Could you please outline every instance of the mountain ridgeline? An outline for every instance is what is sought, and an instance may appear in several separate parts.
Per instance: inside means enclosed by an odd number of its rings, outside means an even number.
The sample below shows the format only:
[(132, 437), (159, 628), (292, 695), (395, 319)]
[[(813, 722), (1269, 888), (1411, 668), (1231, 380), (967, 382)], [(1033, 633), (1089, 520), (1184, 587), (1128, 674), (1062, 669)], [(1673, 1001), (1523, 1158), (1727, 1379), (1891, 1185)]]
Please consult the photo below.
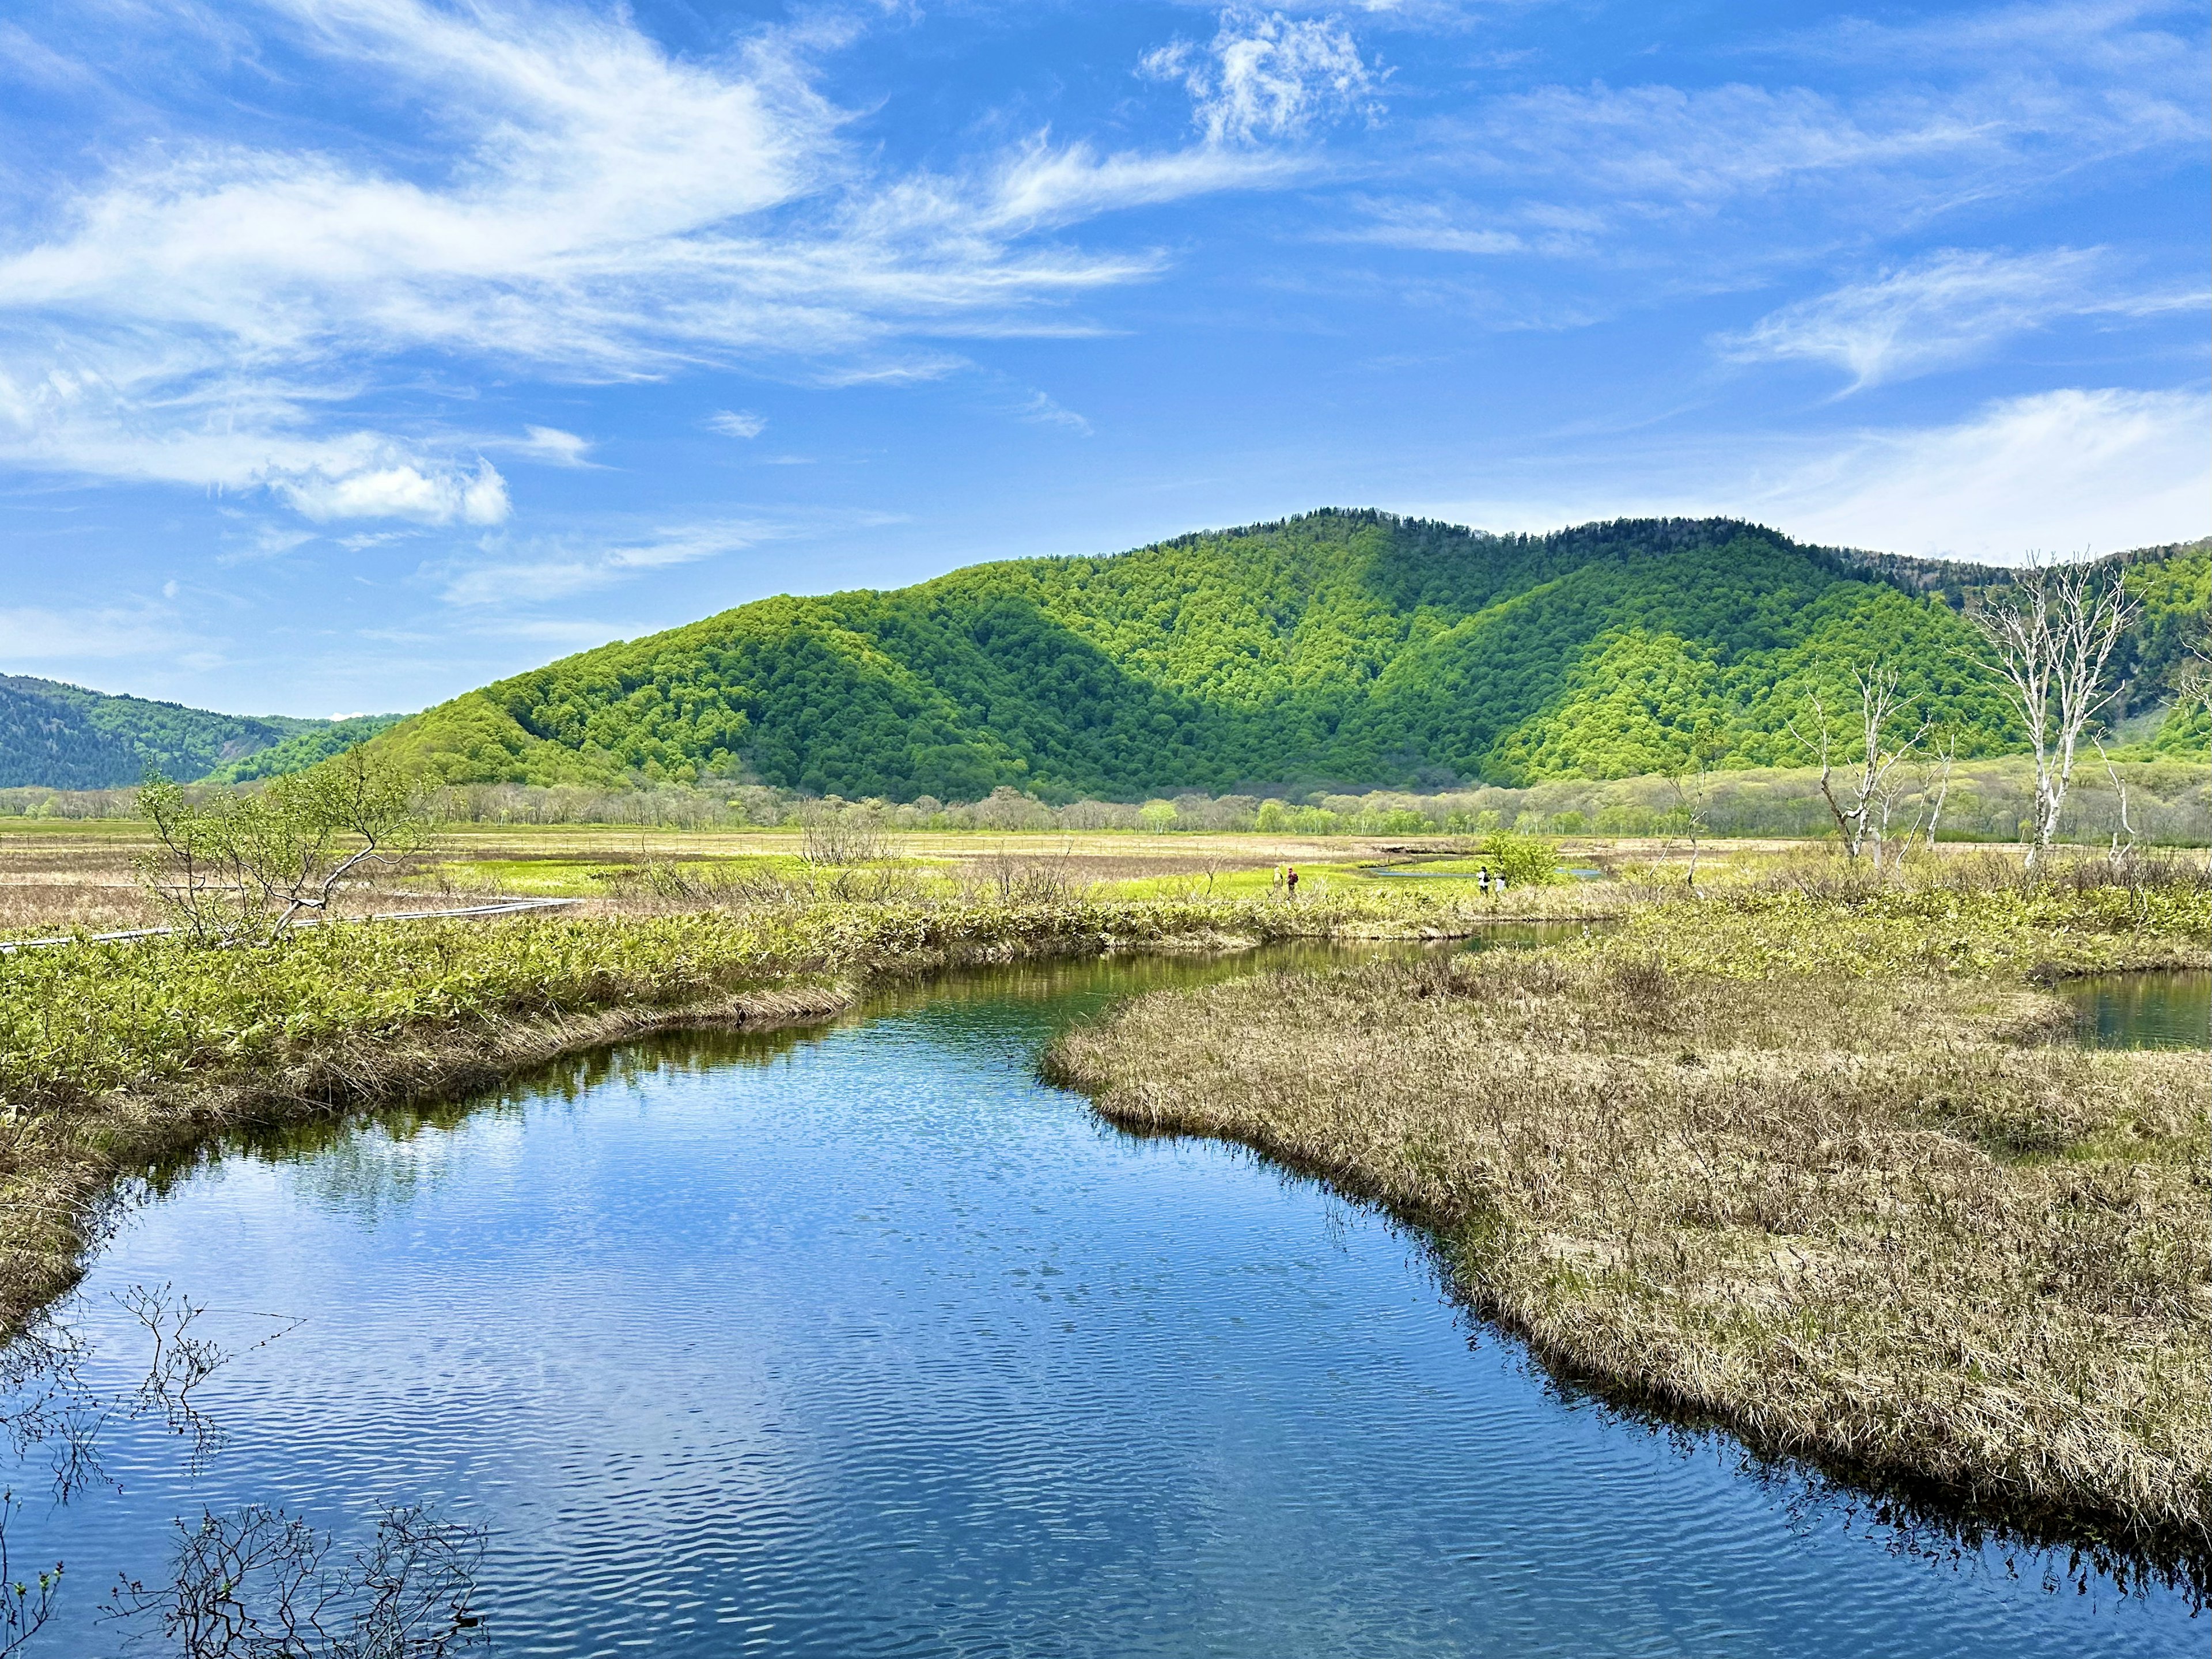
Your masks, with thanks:
[[(1693, 747), (1721, 767), (1799, 764), (1813, 702), (1855, 715), (1850, 664), (1884, 661), (1966, 757), (2010, 750), (2021, 738), (1957, 605), (2003, 571), (1802, 545), (1769, 530), (1728, 520), (1620, 520), (1538, 536), (1497, 536), (1374, 512), (1325, 511), (1279, 523), (1182, 538), (1115, 556), (1036, 558), (975, 566), (902, 590), (767, 599), (671, 631), (580, 653), (470, 693), (405, 721), (379, 741), (440, 781), (599, 784), (738, 776), (850, 798), (970, 799), (1006, 784), (1060, 798), (1309, 781), (1388, 784), (1625, 776), (1679, 768)], [(2149, 608), (2121, 664), (2129, 707), (2157, 705), (2212, 604), (2212, 543), (2118, 556)], [(2173, 720), (2176, 741), (2201, 741), (2192, 721)]]
[(394, 725), (398, 716), (369, 716), (336, 721), (291, 717), (228, 715), (167, 702), (104, 694), (58, 682), (23, 676), (0, 676), (0, 787), (37, 786), (59, 789), (99, 789), (135, 786), (149, 769), (179, 779), (235, 781), (296, 769)]
[[(299, 769), (370, 738), (437, 781), (592, 785), (740, 777), (848, 798), (974, 799), (1006, 784), (1054, 799), (1305, 783), (1367, 786), (1620, 777), (1674, 769), (1695, 750), (1720, 767), (1800, 763), (1814, 699), (1838, 716), (1856, 711), (1849, 665), (1884, 660), (1967, 757), (2015, 750), (2021, 739), (1960, 610), (1970, 595), (2009, 580), (2001, 568), (1815, 547), (1732, 520), (1626, 520), (1505, 538), (1373, 512), (1327, 511), (1271, 525), (1185, 537), (1112, 557), (1035, 558), (976, 566), (902, 590), (765, 599), (672, 631), (590, 651), (471, 692), (420, 714), (331, 720), (229, 715), (24, 677), (0, 676), (0, 787), (107, 788), (135, 785), (149, 768), (179, 780), (242, 784)], [(2113, 556), (2143, 608), (2116, 662), (2130, 753), (2203, 756), (2212, 739), (2212, 715), (2161, 712), (2212, 611), (2212, 541)]]

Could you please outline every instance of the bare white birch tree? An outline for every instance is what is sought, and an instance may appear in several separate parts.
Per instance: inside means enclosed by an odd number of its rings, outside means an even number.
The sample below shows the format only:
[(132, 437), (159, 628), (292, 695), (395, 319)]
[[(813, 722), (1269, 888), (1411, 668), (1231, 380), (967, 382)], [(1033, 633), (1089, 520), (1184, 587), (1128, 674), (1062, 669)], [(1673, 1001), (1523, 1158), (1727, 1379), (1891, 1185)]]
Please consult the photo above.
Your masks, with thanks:
[(2130, 818), (2129, 790), (2099, 734), (2090, 736), (2117, 797), (2118, 819), (2107, 855), (2109, 863), (2116, 872), (2124, 869), (2135, 852), (2138, 837)]
[(1703, 838), (1706, 831), (1709, 773), (1704, 758), (1692, 755), (1688, 769), (1674, 773), (1668, 778), (1677, 803), (1671, 817), (1688, 838), (1690, 851), (1686, 884), (1694, 889)]
[(1925, 846), (1932, 854), (1936, 846), (1938, 824), (1947, 799), (1956, 757), (1958, 739), (1955, 733), (1946, 734), (1940, 747), (1932, 749), (1931, 763), (1921, 769), (1918, 788), (1925, 818), (1905, 837), (1908, 850), (1914, 834), (1924, 830)]
[(1836, 744), (1822, 699), (1816, 692), (1811, 699), (1814, 735), (1809, 738), (1792, 720), (1786, 728), (1800, 744), (1816, 755), (1820, 769), (1819, 787), (1838, 826), (1848, 855), (1855, 860), (1870, 847), (1878, 864), (1892, 811), (1905, 781), (1901, 763), (1914, 752), (1929, 729), (1929, 720), (1900, 744), (1893, 744), (1891, 733), (1914, 699), (1899, 695), (1897, 671), (1883, 665), (1852, 665), (1852, 673), (1861, 697), (1861, 742), (1858, 759), (1848, 767), (1840, 793), (1836, 782)]
[(2182, 708), (2197, 708), (2212, 711), (2212, 640), (2191, 647), (2190, 664), (2175, 685), (2176, 704)]
[(2085, 562), (2051, 564), (2032, 555), (2010, 584), (1971, 605), (1968, 616), (1990, 645), (1996, 660), (1993, 669), (2029, 738), (2034, 766), (2032, 838), (2027, 861), (2032, 867), (2049, 854), (2072, 778), (2080, 740), (2113, 693), (2104, 683), (2105, 667), (2140, 606), (2126, 592), (2118, 573), (2101, 574)]
[[(2212, 635), (2191, 648), (2189, 666), (2180, 677), (2175, 688), (2177, 707), (2183, 708), (2197, 708), (2212, 714)], [(2212, 848), (2208, 848), (2208, 869), (2212, 869)]]

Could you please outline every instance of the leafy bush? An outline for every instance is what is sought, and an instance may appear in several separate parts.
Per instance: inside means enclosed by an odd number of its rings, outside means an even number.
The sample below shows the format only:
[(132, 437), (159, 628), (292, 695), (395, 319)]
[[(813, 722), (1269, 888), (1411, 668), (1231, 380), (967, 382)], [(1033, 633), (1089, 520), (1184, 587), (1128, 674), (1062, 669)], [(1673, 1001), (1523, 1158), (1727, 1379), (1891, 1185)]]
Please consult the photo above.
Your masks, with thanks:
[(198, 943), (270, 942), (305, 916), (328, 918), (344, 888), (417, 846), (428, 828), (418, 785), (386, 759), (356, 748), (249, 794), (215, 792), (196, 798), (157, 774), (140, 791), (140, 807), (152, 823), (158, 849), (140, 864), (147, 885), (187, 937)]
[(1500, 830), (1486, 838), (1479, 855), (1494, 874), (1504, 878), (1512, 887), (1549, 884), (1567, 879), (1559, 870), (1556, 842), (1534, 836)]

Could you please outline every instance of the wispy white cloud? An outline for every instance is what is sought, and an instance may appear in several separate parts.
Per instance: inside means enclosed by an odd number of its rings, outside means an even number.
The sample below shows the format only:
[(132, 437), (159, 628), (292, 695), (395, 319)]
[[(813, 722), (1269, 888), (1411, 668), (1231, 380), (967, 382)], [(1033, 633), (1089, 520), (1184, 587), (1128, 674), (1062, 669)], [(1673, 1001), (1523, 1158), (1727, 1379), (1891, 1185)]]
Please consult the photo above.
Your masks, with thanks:
[(2027, 551), (2101, 551), (2196, 538), (2212, 531), (2212, 404), (2203, 392), (2068, 389), (1995, 402), (1966, 421), (1948, 426), (1865, 433), (1784, 478), (1747, 505), (1803, 538), (1915, 554), (2015, 562)]
[(526, 426), (524, 441), (507, 443), (503, 447), (544, 464), (566, 467), (583, 467), (590, 465), (586, 458), (592, 445), (589, 440), (562, 429), (532, 424)]
[(508, 517), (510, 505), (503, 478), (489, 462), (480, 460), (473, 474), (423, 471), (405, 463), (337, 473), (317, 471), (284, 478), (276, 486), (283, 495), (305, 516), (318, 522), (355, 518), (401, 518), (428, 524), (497, 525)]
[(700, 562), (749, 547), (783, 533), (777, 526), (751, 522), (717, 522), (664, 528), (641, 537), (592, 544), (565, 538), (487, 543), (485, 558), (436, 571), (443, 599), (460, 607), (516, 607), (541, 604), (605, 587), (644, 572)]
[(1092, 434), (1091, 423), (1081, 415), (1061, 405), (1042, 391), (1036, 391), (1017, 410), (1017, 417), (1027, 423), (1057, 426), (1088, 436)]
[[(1040, 137), (949, 174), (883, 177), (843, 141), (844, 116), (813, 90), (798, 35), (763, 32), (720, 61), (674, 57), (626, 16), (544, 1), (446, 8), (425, 0), (267, 0), (245, 21), (270, 27), (331, 74), (368, 76), (422, 111), (428, 149), (384, 145), (367, 135), (256, 148), (221, 134), (177, 131), (41, 209), (38, 239), (0, 249), (0, 460), (63, 473), (267, 489), (313, 519), (394, 515), (427, 522), (495, 522), (507, 510), (504, 484), (473, 452), (516, 445), (333, 428), (403, 353), (498, 360), (545, 378), (614, 381), (761, 356), (813, 362), (821, 378), (884, 379), (942, 374), (959, 360), (902, 343), (926, 334), (1066, 330), (1058, 303), (1156, 271), (1158, 255), (1094, 255), (1022, 238), (1118, 207), (1280, 181), (1289, 172), (1255, 146), (1107, 155)], [(1229, 124), (1252, 138), (1297, 130), (1336, 94), (1327, 29), (1266, 22), (1267, 51), (1218, 83)], [(538, 460), (580, 463), (583, 441), (540, 428), (520, 448)]]
[(339, 395), (333, 390), (240, 377), (217, 368), (204, 375), (191, 373), (192, 352), (159, 347), (134, 363), (100, 362), (97, 349), (76, 341), (42, 364), (0, 358), (0, 459), (22, 466), (129, 481), (186, 484), (240, 493), (269, 491), (312, 520), (398, 516), (427, 523), (498, 523), (508, 511), (504, 482), (489, 463), (455, 453), (451, 447), (394, 438), (372, 430), (319, 430), (316, 419)]
[[(981, 206), (987, 225), (1002, 231), (1059, 226), (1113, 210), (1151, 205), (1226, 191), (1269, 187), (1288, 183), (1312, 171), (1312, 160), (1292, 152), (1204, 145), (1170, 151), (1132, 151), (1102, 155), (1086, 142), (1056, 144), (1042, 137), (1011, 157), (997, 170)], [(1098, 267), (1101, 279), (1124, 282), (1151, 275), (1161, 268), (1159, 255), (1139, 251)]]
[(749, 440), (757, 437), (765, 430), (768, 423), (765, 417), (751, 411), (739, 410), (721, 410), (711, 416), (705, 423), (709, 430), (736, 439)]
[(2112, 261), (2102, 250), (2063, 248), (2015, 255), (1982, 251), (1942, 250), (1869, 280), (1783, 307), (1745, 331), (1715, 342), (1724, 355), (1741, 362), (1801, 359), (1833, 363), (1850, 374), (1852, 391), (1974, 361), (2003, 340), (2073, 316), (2141, 316), (2205, 307), (2206, 293), (2125, 293), (2110, 276)]
[(2201, 11), (2166, 0), (2033, 0), (2021, 3), (1881, 17), (1848, 14), (1810, 28), (1791, 31), (1747, 46), (1751, 53), (1792, 57), (1823, 64), (1848, 64), (1928, 73), (1931, 67), (1955, 64), (2003, 65), (2027, 59), (2111, 80), (2140, 90), (2170, 91), (2193, 77), (2194, 46), (2170, 26), (2184, 19), (2201, 23)]
[(1590, 210), (1522, 201), (1503, 207), (1481, 205), (1453, 198), (1360, 197), (1346, 204), (1357, 216), (1320, 234), (1319, 240), (1360, 243), (1414, 250), (1484, 256), (1535, 254), (1558, 258), (1588, 252), (1604, 222)]
[(1206, 48), (1180, 39), (1145, 56), (1139, 66), (1149, 76), (1184, 85), (1194, 100), (1193, 121), (1209, 144), (1248, 143), (1263, 138), (1300, 137), (1319, 122), (1351, 114), (1370, 118), (1380, 113), (1379, 87), (1383, 77), (1368, 64), (1348, 31), (1334, 17), (1304, 21), (1238, 5), (1222, 11), (1215, 37)]
[(1814, 434), (1742, 432), (1636, 440), (1618, 431), (1595, 445), (1553, 432), (1523, 453), (1486, 455), (1493, 489), (1486, 494), (1408, 502), (1408, 509), (1500, 530), (1541, 531), (1609, 516), (1727, 515), (1765, 522), (1802, 540), (1929, 556), (2014, 563), (2029, 551), (2102, 551), (2197, 538), (2212, 527), (2212, 399), (2202, 392), (2070, 388), (1994, 401), (1957, 421)]
[(73, 607), (0, 607), (0, 661), (23, 665), (94, 659), (105, 660), (176, 653), (187, 647), (190, 638), (172, 611), (143, 603)]
[[(1368, 147), (1358, 174), (1306, 234), (1310, 240), (1462, 257), (1490, 265), (1463, 304), (1435, 261), (1378, 261), (1362, 276), (1398, 303), (1425, 308), (1444, 304), (1489, 327), (1573, 326), (1712, 295), (1767, 291), (1787, 274), (1878, 261), (1876, 249), (1925, 248), (1930, 227), (1954, 216), (2073, 198), (2087, 178), (2196, 165), (2212, 131), (2201, 93), (2202, 24), (2177, 5), (2062, 4), (1992, 9), (1894, 29), (1834, 28), (1730, 43), (1722, 60), (1737, 71), (1758, 59), (1765, 74), (1718, 84), (1553, 84), (1473, 94), (1409, 125), (1401, 144)], [(1960, 338), (1942, 340), (1935, 292), (1885, 356), (1874, 313), (1906, 295), (1870, 295), (1864, 318), (1822, 313), (1785, 316), (1754, 341), (1741, 329), (1719, 343), (1739, 349), (1870, 350), (1874, 380), (1920, 372), (1954, 354), (1961, 362), (2007, 332), (1994, 273), (1978, 320), (1963, 290), (1950, 296)], [(1925, 357), (1911, 343), (1930, 326)], [(2116, 254), (2106, 275), (2131, 269)]]
[(1439, 166), (1510, 182), (1516, 191), (1601, 210), (1617, 229), (1647, 234), (1658, 224), (1694, 235), (1716, 215), (1757, 204), (1770, 215), (1760, 224), (1769, 236), (1790, 234), (1770, 216), (1777, 205), (1832, 226), (1856, 225), (1888, 234), (1966, 204), (2047, 188), (2053, 178), (2121, 156), (2199, 144), (2209, 130), (2199, 98), (2175, 74), (2191, 55), (2176, 53), (2132, 85), (2067, 75), (2045, 43), (2031, 37), (2007, 41), (2005, 50), (1943, 60), (1947, 78), (1936, 82), (1887, 79), (1854, 91), (1738, 82), (1695, 89), (1664, 84), (1540, 88), (1484, 102), (1474, 113), (1435, 123), (1431, 152)]
[[(237, 522), (236, 529), (225, 536), (225, 550), (217, 562), (226, 565), (278, 558), (316, 540), (317, 532), (288, 523), (225, 509)], [(175, 597), (165, 589), (165, 597)]]

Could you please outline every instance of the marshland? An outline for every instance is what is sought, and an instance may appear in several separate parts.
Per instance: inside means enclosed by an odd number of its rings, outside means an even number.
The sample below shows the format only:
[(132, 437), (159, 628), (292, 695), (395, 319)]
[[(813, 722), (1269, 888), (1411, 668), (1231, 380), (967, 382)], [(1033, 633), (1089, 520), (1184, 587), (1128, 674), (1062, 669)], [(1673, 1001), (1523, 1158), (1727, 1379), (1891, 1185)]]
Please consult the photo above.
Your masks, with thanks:
[(0, 388), (0, 1659), (453, 1659), (482, 1650), (551, 1659), (2169, 1659), (2212, 1626), (2212, 478), (2203, 443), (2206, 6), (1917, 0), (1862, 6), (782, 0), (291, 0), (226, 4), (8, 4)]
[[(74, 1556), (161, 1564), (164, 1520), (328, 1458), (488, 1529), (478, 1600), (532, 1632), (608, 1627), (711, 1652), (703, 1619), (866, 1647), (872, 1612), (922, 1583), (892, 1573), (842, 1622), (787, 1611), (836, 1603), (836, 1563), (869, 1546), (871, 1506), (915, 1503), (952, 1551), (1007, 1550), (1006, 1618), (1031, 1631), (1069, 1594), (1237, 1621), (1311, 1619), (1396, 1577), (1382, 1557), (1479, 1537), (1507, 1575), (1575, 1582), (1583, 1556), (1693, 1564), (1695, 1620), (1752, 1598), (1771, 1634), (1825, 1607), (1838, 1653), (1869, 1644), (2150, 1651), (2193, 1627), (2206, 1557), (2206, 1054), (2090, 1046), (2069, 988), (2203, 967), (2212, 903), (2200, 856), (2065, 851), (2030, 872), (2014, 851), (1949, 846), (1876, 870), (1818, 845), (1709, 844), (1692, 886), (1680, 844), (1487, 837), (890, 834), (866, 823), (828, 834), (447, 826), (273, 945), (207, 950), (175, 937), (0, 956), (5, 1312), (13, 1330), (128, 1348), (118, 1297), (161, 1281), (227, 1312), (239, 1358), (204, 1391), (230, 1446), (219, 1477), (170, 1467), (150, 1426), (107, 1431), (133, 1482), (15, 1528)], [(620, 1523), (571, 1553), (555, 1512), (489, 1495), (472, 1436), (584, 1504), (632, 1502), (574, 1462), (640, 1422), (678, 1447), (703, 1410), (721, 1480), (763, 1479), (760, 1525), (687, 1565), (650, 1562)], [(18, 937), (154, 923), (143, 824), (11, 828)], [(1387, 1592), (1346, 1641), (1540, 1617), (1480, 1571)], [(1172, 1499), (1180, 1546), (1134, 1519), (1208, 1435), (1275, 1436), (1266, 1491)], [(854, 1502), (821, 1498), (770, 1449), (796, 1422), (761, 1379), (788, 1370), (855, 1424), (817, 1449)], [(370, 921), (504, 895), (576, 901), (526, 918)], [(644, 1448), (677, 1530), (710, 1524), (680, 1456)], [(1483, 892), (1475, 872), (1540, 847), (1553, 878)], [(980, 1460), (972, 1483), (896, 1496), (945, 1456)], [(1648, 1618), (1593, 1581), (1587, 1631)], [(1700, 1540), (1720, 1516), (1767, 1555), (1760, 1567)], [(1037, 1485), (1060, 1489), (1071, 1534), (1026, 1516)], [(569, 1354), (570, 1382), (549, 1394), (537, 1370), (548, 1334)], [(325, 1310), (265, 1346), (251, 1319)], [(1390, 1470), (1398, 1494), (1370, 1491), (1353, 1468)], [(1145, 1426), (1100, 1440), (1088, 1413)], [(1361, 1536), (1357, 1571), (1322, 1540)]]
[[(1228, 1136), (1381, 1203), (1430, 1231), (1473, 1305), (1523, 1335), (1548, 1362), (1610, 1394), (1686, 1411), (1765, 1447), (1876, 1474), (2057, 1535), (2116, 1541), (2202, 1563), (2212, 1551), (2212, 1362), (2206, 1291), (2212, 1249), (2205, 1176), (2212, 1081), (2203, 1053), (2086, 1049), (2075, 1042), (2075, 1008), (2025, 975), (2082, 953), (2201, 967), (2212, 881), (2179, 866), (2143, 892), (2144, 923), (2111, 928), (2117, 894), (2021, 895), (2004, 871), (1953, 869), (1878, 918), (1756, 890), (1716, 898), (1697, 916), (1637, 915), (1625, 931), (1540, 954), (1482, 953), (1279, 975), (1144, 998), (1054, 1043), (1048, 1074), (1090, 1092), (1112, 1120), (1145, 1131)], [(2012, 938), (2016, 908), (2044, 912)]]

